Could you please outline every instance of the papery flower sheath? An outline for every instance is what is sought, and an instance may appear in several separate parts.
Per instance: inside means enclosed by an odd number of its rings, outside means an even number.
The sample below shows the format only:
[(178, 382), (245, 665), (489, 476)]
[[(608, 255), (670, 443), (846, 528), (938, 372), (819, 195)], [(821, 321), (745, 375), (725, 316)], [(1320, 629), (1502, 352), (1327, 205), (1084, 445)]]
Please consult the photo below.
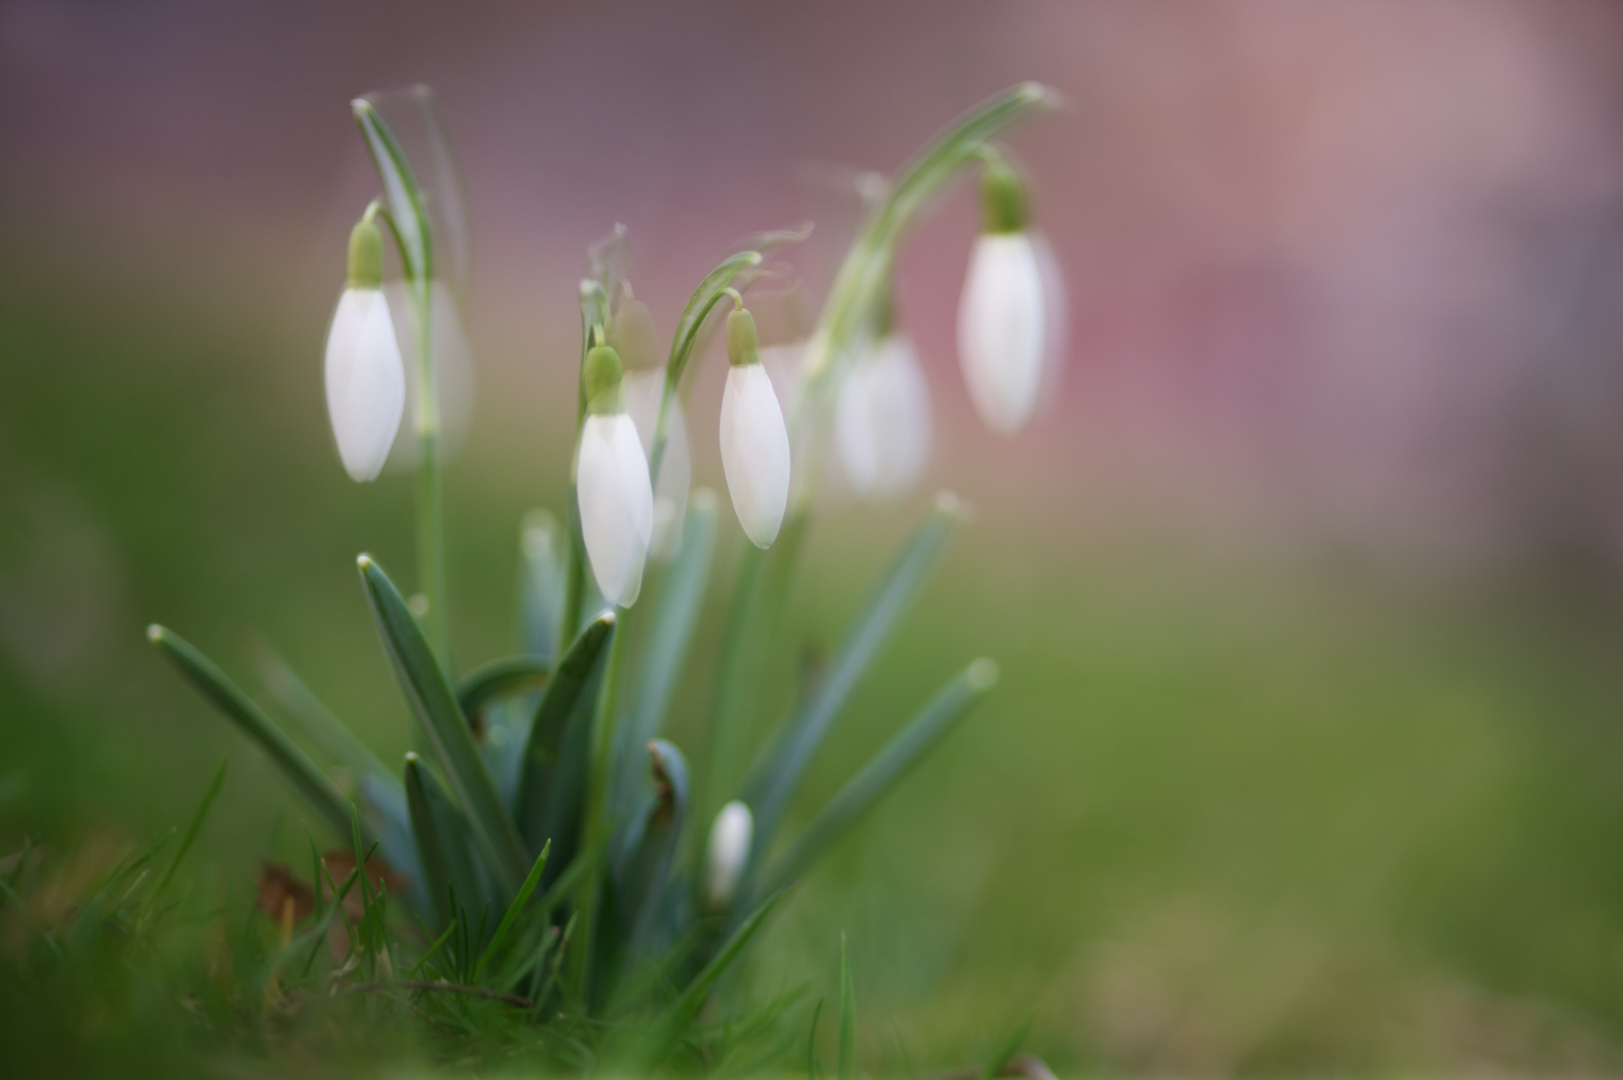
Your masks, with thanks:
[(629, 607), (637, 600), (653, 531), (653, 499), (646, 458), (634, 424), (622, 404), (620, 363), (613, 349), (599, 345), (588, 353), (586, 377), (589, 393), (589, 411), (582, 428), (576, 466), (576, 490), (582, 534), (591, 568), (604, 598), (619, 607)]
[(720, 415), (720, 447), (724, 471), (735, 512), (747, 536), (758, 548), (767, 549), (779, 534), (787, 504), (791, 472), (791, 457), (785, 420), (770, 378), (760, 361), (760, 351), (753, 317), (744, 308), (736, 308), (728, 316), (727, 333), (730, 364)]
[(736, 800), (726, 804), (717, 815), (709, 835), (705, 873), (705, 897), (708, 905), (713, 911), (724, 908), (732, 901), (748, 858), (753, 837), (753, 817), (747, 805)]
[(351, 231), (348, 285), (341, 296), (328, 334), (324, 365), (324, 378), (329, 415), (343, 465), (353, 479), (362, 483), (374, 479), (381, 470), (403, 415), (406, 373), (381, 284), (382, 237), (374, 224), (363, 220)]
[(1047, 332), (1043, 280), (1032, 238), (1026, 231), (1024, 193), (1018, 178), (1006, 164), (998, 162), (988, 166), (982, 185), (984, 229), (972, 252), (959, 310), (958, 335), (961, 365), (971, 399), (984, 423), (998, 433), (1011, 436), (1030, 419), (1041, 383)]
[(928, 389), (911, 340), (894, 330), (856, 360), (842, 383), (836, 414), (836, 443), (847, 478), (858, 497), (886, 497), (906, 491), (920, 476), (928, 460), (932, 430)]

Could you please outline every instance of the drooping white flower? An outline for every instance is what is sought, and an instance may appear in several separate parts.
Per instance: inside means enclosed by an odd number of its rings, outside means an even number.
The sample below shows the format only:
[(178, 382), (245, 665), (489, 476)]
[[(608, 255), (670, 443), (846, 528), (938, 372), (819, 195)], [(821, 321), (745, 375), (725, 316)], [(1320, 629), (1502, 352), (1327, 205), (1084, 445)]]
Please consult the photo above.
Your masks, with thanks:
[(325, 389), (332, 427), (344, 467), (353, 479), (362, 483), (374, 479), (380, 472), (401, 421), (405, 395), (405, 377), (402, 359), (381, 285), (382, 238), (375, 225), (363, 220), (351, 233), (348, 286), (341, 295), (328, 335), (324, 365)]
[(748, 538), (763, 550), (776, 539), (786, 510), (791, 474), (791, 459), (788, 435), (782, 412), (770, 378), (760, 362), (760, 352), (753, 318), (748, 311), (739, 307), (729, 314), (727, 329), (730, 364), (720, 415), (720, 447), (724, 471), (735, 512)]
[(1048, 331), (1043, 279), (1031, 237), (1025, 230), (1024, 192), (1009, 166), (998, 163), (987, 168), (982, 187), (985, 230), (973, 249), (959, 309), (958, 334), (961, 365), (973, 404), (985, 424), (1001, 434), (1012, 435), (1028, 420), (1034, 408), (1042, 377)]
[(841, 387), (835, 419), (836, 442), (849, 484), (859, 497), (886, 497), (904, 492), (918, 479), (928, 460), (932, 429), (928, 390), (915, 350), (906, 335), (894, 330), (856, 359)]
[[(680, 550), (683, 525), (691, 483), (691, 458), (684, 413), (680, 401), (672, 399), (666, 418), (666, 446), (654, 492), (652, 556), (667, 562), (675, 559)], [(658, 412), (664, 389), (665, 373), (660, 369), (625, 372), (623, 382), (626, 410), (632, 419), (645, 454), (651, 457)]]
[(653, 500), (646, 458), (634, 424), (621, 405), (621, 367), (613, 349), (599, 345), (589, 352), (585, 374), (589, 396), (589, 413), (582, 427), (576, 465), (576, 495), (583, 539), (596, 582), (605, 599), (619, 607), (630, 607), (638, 597), (653, 530)]
[(726, 804), (717, 815), (710, 832), (706, 859), (705, 894), (707, 905), (713, 910), (724, 909), (731, 903), (749, 855), (753, 836), (753, 817), (747, 805), (736, 800)]

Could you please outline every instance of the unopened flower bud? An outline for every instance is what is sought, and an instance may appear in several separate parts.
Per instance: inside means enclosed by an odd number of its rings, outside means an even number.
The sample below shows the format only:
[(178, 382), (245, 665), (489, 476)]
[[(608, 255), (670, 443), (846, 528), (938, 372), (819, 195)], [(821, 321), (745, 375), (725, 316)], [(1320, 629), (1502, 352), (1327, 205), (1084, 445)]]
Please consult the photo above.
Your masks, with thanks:
[(576, 469), (576, 495), (583, 538), (592, 570), (604, 598), (620, 607), (631, 607), (639, 594), (646, 557), (652, 537), (653, 504), (648, 465), (634, 424), (621, 405), (621, 369), (618, 357), (612, 348), (600, 345), (589, 351), (584, 374), (590, 410), (582, 426)]
[(1030, 235), (1026, 231), (1026, 203), (1023, 185), (1009, 165), (995, 160), (983, 176), (982, 203), (984, 231), (973, 249), (959, 309), (958, 333), (961, 364), (971, 399), (983, 421), (996, 432), (1010, 436), (1023, 426), (1033, 411), (1042, 375), (1047, 333), (1043, 281)]
[(760, 349), (753, 317), (744, 308), (736, 308), (728, 316), (727, 336), (730, 365), (720, 415), (720, 447), (724, 471), (735, 512), (747, 536), (758, 548), (768, 548), (779, 533), (787, 504), (791, 467), (789, 441), (783, 414), (770, 379), (760, 361)]
[(705, 901), (712, 910), (725, 909), (733, 899), (749, 856), (753, 835), (753, 817), (747, 805), (736, 800), (726, 804), (717, 815), (710, 832), (707, 852), (705, 882)]
[(324, 378), (330, 418), (342, 462), (352, 479), (361, 482), (373, 480), (382, 468), (403, 415), (406, 374), (382, 287), (382, 240), (376, 225), (364, 220), (353, 229), (349, 243), (348, 286), (342, 293), (329, 331), (324, 362)]

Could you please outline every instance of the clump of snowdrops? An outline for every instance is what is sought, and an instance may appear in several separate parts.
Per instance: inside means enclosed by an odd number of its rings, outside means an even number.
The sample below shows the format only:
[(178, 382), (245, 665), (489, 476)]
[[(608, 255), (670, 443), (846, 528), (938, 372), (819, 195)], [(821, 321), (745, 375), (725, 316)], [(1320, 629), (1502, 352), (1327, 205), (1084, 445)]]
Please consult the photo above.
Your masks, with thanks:
[[(769, 374), (747, 294), (804, 229), (764, 233), (722, 260), (695, 288), (658, 367), (628, 371), (627, 360), (653, 338), (652, 320), (624, 277), (630, 252), (621, 228), (593, 249), (579, 295), (582, 332), (570, 498), (559, 514), (537, 509), (522, 526), (521, 637), (514, 654), (463, 668), (449, 636), (440, 477), (448, 397), (465, 350), (457, 288), (465, 234), (447, 143), (426, 90), (358, 98), (352, 106), (383, 188), (349, 235), (348, 273), (325, 347), (325, 389), (339, 457), (356, 482), (375, 481), (392, 457), (407, 456), (417, 479), (417, 570), (410, 595), (369, 555), (358, 556), (360, 585), (415, 725), (417, 750), (391, 769), (350, 733), (284, 663), (267, 653), (262, 674), (281, 722), (178, 634), (154, 624), (149, 638), (282, 771), (320, 824), (350, 850), (340, 873), (311, 837), (311, 883), (285, 873), (268, 904), (290, 954), (317, 956), (329, 937), (348, 943), (326, 985), (389, 989), (415, 1000), (505, 1007), (537, 1022), (574, 1021), (592, 1052), (643, 1065), (713, 1054), (700, 1019), (713, 992), (787, 889), (995, 684), (998, 669), (987, 657), (968, 661), (796, 835), (786, 835), (787, 812), (808, 766), (963, 513), (945, 492), (885, 572), (824, 677), (763, 737), (757, 674), (772, 640), (825, 459), (837, 461), (856, 495), (882, 499), (916, 484), (927, 460), (932, 429), (925, 377), (892, 298), (896, 250), (920, 212), (961, 172), (979, 172), (983, 230), (970, 257), (958, 319), (960, 362), (972, 402), (990, 429), (1011, 436), (1030, 418), (1058, 341), (1054, 280), (1016, 165), (990, 140), (1051, 100), (1045, 88), (1027, 83), (994, 97), (953, 123), (876, 192), (808, 336), (770, 349), (782, 386)], [(709, 579), (716, 534), (734, 518), (749, 542), (733, 583), (702, 769), (661, 734)], [(732, 515), (708, 489), (692, 489), (683, 393), (710, 327), (725, 338), (728, 367), (717, 435)], [(406, 153), (405, 126), (421, 134), (422, 152)]]

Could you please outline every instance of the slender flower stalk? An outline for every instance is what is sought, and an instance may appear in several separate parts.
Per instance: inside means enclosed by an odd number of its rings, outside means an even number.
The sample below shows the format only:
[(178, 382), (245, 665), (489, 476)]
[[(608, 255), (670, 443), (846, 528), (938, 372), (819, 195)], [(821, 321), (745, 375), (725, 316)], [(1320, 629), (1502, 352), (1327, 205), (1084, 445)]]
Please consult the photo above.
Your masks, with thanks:
[(708, 839), (705, 873), (705, 899), (707, 907), (715, 912), (725, 910), (735, 896), (753, 842), (753, 819), (749, 806), (735, 799), (723, 806), (714, 821)]
[(382, 468), (403, 416), (405, 389), (403, 362), (382, 288), (382, 238), (370, 212), (353, 228), (349, 243), (348, 284), (340, 298), (329, 333), (325, 354), (324, 373), (329, 414), (342, 462), (349, 475), (359, 483), (374, 480)]
[(727, 319), (727, 339), (730, 364), (720, 415), (720, 450), (734, 510), (747, 536), (758, 547), (765, 550), (776, 539), (784, 517), (790, 485), (791, 459), (787, 427), (769, 376), (761, 363), (759, 341), (753, 317), (742, 305), (741, 298), (734, 292), (735, 307)]
[(1014, 435), (1032, 415), (1042, 377), (1047, 325), (1043, 280), (1032, 238), (1028, 233), (1025, 188), (1013, 169), (996, 153), (990, 155), (981, 186), (984, 231), (973, 249), (959, 310), (958, 333), (961, 365), (973, 404), (986, 425), (1002, 435)]
[(635, 426), (624, 407), (621, 363), (614, 348), (598, 344), (588, 354), (585, 374), (588, 392), (588, 414), (582, 426), (577, 461), (576, 489), (582, 534), (593, 573), (606, 600), (622, 609), (635, 603), (640, 591), (645, 562), (653, 536), (654, 505), (646, 458)]

